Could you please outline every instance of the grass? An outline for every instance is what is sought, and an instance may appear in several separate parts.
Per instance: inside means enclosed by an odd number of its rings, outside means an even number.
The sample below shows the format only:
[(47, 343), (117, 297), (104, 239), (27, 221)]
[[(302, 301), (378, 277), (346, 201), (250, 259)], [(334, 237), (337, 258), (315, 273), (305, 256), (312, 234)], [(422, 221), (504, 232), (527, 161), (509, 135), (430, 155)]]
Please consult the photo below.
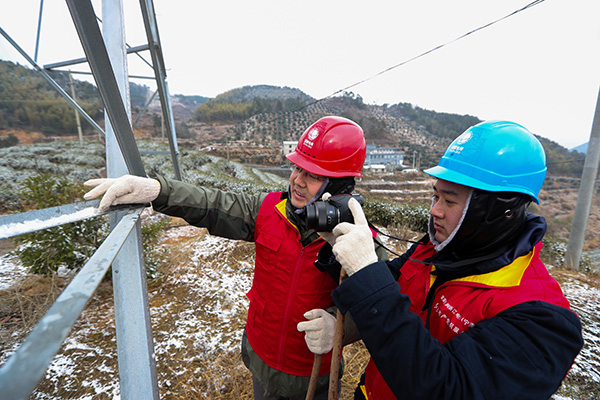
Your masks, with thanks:
[[(252, 399), (251, 376), (240, 359), (239, 344), (246, 318), (247, 300), (245, 295), (251, 284), (254, 252), (253, 244), (218, 239), (207, 235), (205, 230), (191, 228), (179, 219), (172, 219), (170, 227), (161, 238), (161, 247), (170, 250), (166, 259), (158, 268), (156, 278), (149, 281), (148, 286), (160, 399)], [(61, 399), (74, 398), (113, 399), (118, 392), (118, 369), (111, 281), (101, 284), (34, 393), (30, 399)], [(599, 341), (600, 309), (597, 292), (600, 287), (599, 275), (554, 268), (550, 272), (571, 294), (571, 301), (584, 322), (587, 346), (557, 393), (565, 398), (576, 399), (600, 398), (600, 384), (586, 372), (600, 369)], [(45, 277), (28, 275), (10, 288), (0, 291), (0, 366), (5, 361), (52, 304), (69, 281), (68, 277)], [(244, 191), (258, 179), (253, 172), (208, 156), (198, 156), (191, 153), (181, 157), (191, 178), (218, 182), (226, 189)], [(361, 341), (343, 349), (346, 367), (342, 383), (342, 400), (352, 399), (354, 390), (370, 356)], [(421, 235), (399, 226), (389, 226), (387, 233), (410, 240), (417, 240)], [(410, 243), (383, 238), (385, 244), (398, 253), (404, 252)], [(260, 184), (278, 186), (277, 181), (262, 179)], [(92, 167), (74, 176), (96, 174)], [(210, 177), (209, 171), (222, 171), (219, 179)], [(161, 165), (156, 155), (147, 161), (153, 165)]]
[[(245, 294), (251, 283), (254, 252), (253, 244), (219, 239), (208, 235), (204, 229), (190, 228), (176, 218), (161, 240), (161, 245), (170, 249), (167, 261), (160, 266), (157, 279), (151, 280), (148, 288), (157, 364), (160, 399), (231, 399), (241, 400), (253, 398), (251, 376), (241, 361), (239, 342), (246, 318), (247, 302)], [(104, 281), (91, 301), (30, 399), (53, 399), (74, 398), (113, 399), (118, 390), (117, 356), (111, 281)], [(14, 286), (0, 292), (0, 354), (2, 362), (49, 307), (68, 282), (68, 278), (28, 276)], [(600, 324), (597, 298), (578, 298), (571, 302), (589, 329), (585, 357), (578, 362), (557, 393), (561, 399), (593, 399), (600, 397), (600, 386), (585, 371), (598, 360), (598, 333), (591, 328)], [(361, 341), (344, 348), (345, 369), (340, 400), (350, 400), (370, 356)], [(572, 292), (597, 294), (600, 284), (597, 276), (556, 268), (550, 272), (565, 286), (566, 292), (592, 287), (590, 292)], [(394, 227), (389, 233), (414, 240), (414, 233)], [(400, 252), (407, 244), (387, 239), (391, 247)]]

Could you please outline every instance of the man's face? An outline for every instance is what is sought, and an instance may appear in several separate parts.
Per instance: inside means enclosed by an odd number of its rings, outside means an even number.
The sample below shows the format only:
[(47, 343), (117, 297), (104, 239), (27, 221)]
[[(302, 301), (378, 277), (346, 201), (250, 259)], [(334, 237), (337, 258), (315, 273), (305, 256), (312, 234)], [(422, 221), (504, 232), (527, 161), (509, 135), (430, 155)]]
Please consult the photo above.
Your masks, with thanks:
[(456, 228), (462, 217), (469, 196), (470, 188), (466, 186), (438, 179), (433, 187), (434, 191), (433, 204), (429, 214), (433, 217), (433, 223), (435, 231), (435, 239), (440, 243), (446, 240), (449, 236)]
[(290, 199), (293, 205), (297, 208), (301, 208), (317, 194), (323, 183), (326, 178), (308, 172), (296, 166), (297, 167), (292, 166), (292, 172), (290, 176), (290, 187), (291, 197)]

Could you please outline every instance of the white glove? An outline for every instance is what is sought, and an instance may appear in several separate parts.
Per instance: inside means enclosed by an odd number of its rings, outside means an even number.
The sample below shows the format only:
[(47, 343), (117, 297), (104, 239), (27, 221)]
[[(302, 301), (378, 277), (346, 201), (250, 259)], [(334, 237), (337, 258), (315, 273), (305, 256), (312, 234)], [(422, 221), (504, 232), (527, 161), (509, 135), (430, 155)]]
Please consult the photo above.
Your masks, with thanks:
[(305, 331), (305, 340), (311, 352), (317, 354), (325, 354), (332, 350), (333, 346), (336, 322), (336, 318), (323, 309), (314, 309), (305, 313), (303, 316), (309, 320), (298, 323), (297, 328), (299, 332)]
[(363, 211), (360, 205), (356, 199), (351, 198), (348, 203), (348, 207), (352, 213), (354, 220), (354, 224), (346, 222), (340, 223), (332, 230), (336, 238), (333, 248), (333, 254), (349, 276), (368, 265), (378, 261), (373, 244), (373, 236)]
[[(335, 244), (335, 235), (331, 232), (318, 232), (319, 235), (332, 246)], [(331, 197), (331, 193), (326, 192), (322, 195), (321, 199), (322, 201), (326, 201)]]
[(160, 182), (154, 179), (141, 177), (130, 175), (125, 175), (118, 178), (92, 179), (84, 182), (84, 186), (93, 187), (93, 189), (85, 194), (84, 199), (88, 200), (96, 198), (104, 194), (98, 208), (99, 211), (106, 211), (111, 205), (122, 204), (143, 204), (155, 200), (159, 195), (161, 188)]

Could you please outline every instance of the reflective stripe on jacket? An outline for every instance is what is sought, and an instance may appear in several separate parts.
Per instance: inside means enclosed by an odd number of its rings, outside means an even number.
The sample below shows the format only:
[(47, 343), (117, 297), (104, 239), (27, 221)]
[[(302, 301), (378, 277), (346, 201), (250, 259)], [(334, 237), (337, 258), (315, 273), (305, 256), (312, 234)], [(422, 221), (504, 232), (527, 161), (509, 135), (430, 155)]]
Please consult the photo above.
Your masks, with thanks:
[[(445, 282), (436, 289), (433, 299), (429, 307), (424, 307), (428, 292), (437, 277), (431, 273), (436, 268), (413, 260), (423, 260), (433, 255), (433, 245), (418, 245), (410, 257), (401, 267), (401, 275), (398, 281), (402, 293), (408, 295), (411, 300), (410, 311), (420, 317), (424, 326), (428, 326), (432, 336), (443, 344), (469, 330), (481, 321), (494, 317), (503, 311), (517, 305), (533, 301), (540, 301), (568, 309), (569, 304), (558, 284), (549, 274), (538, 256), (542, 246), (540, 241), (530, 253), (516, 259), (510, 264), (495, 271), (480, 275), (474, 275)], [(380, 400), (396, 398), (380, 374), (372, 358), (365, 371), (365, 386), (368, 399)], [(407, 393), (407, 398), (413, 398), (413, 393)], [(435, 367), (431, 365), (433, 374)]]

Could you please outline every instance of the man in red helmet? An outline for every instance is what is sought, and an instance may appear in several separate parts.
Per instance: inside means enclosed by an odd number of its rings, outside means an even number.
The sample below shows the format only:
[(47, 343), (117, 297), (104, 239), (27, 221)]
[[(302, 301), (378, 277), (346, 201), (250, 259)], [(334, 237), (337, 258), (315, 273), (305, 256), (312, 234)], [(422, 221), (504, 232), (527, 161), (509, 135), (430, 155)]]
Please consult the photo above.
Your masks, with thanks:
[[(428, 233), (405, 253), (392, 261), (379, 262), (372, 250), (371, 234), (359, 203), (351, 199), (348, 204), (356, 223), (339, 223), (333, 230), (333, 255), (350, 276), (331, 294), (340, 310), (351, 313), (371, 358), (354, 399), (384, 400), (393, 399), (548, 399), (557, 390), (583, 344), (580, 320), (572, 311), (557, 282), (551, 277), (539, 257), (546, 226), (544, 218), (526, 212), (531, 201), (539, 203), (538, 195), (546, 174), (546, 157), (542, 146), (533, 134), (520, 125), (509, 121), (487, 121), (471, 127), (450, 144), (437, 166), (423, 171), (435, 178)], [(335, 268), (336, 263), (325, 257), (329, 264), (321, 266)]]
[[(303, 133), (294, 152), (285, 156), (293, 163), (288, 192), (275, 192), (256, 195), (229, 192), (201, 187), (159, 176), (155, 179), (136, 177), (128, 175), (117, 179), (94, 179), (84, 183), (95, 188), (84, 196), (89, 199), (103, 195), (99, 209), (106, 209), (112, 204), (152, 202), (154, 210), (182, 218), (192, 225), (208, 228), (211, 234), (228, 238), (255, 242), (256, 252), (255, 269), (252, 287), (247, 295), (250, 300), (247, 322), (242, 341), (242, 356), (253, 377), (255, 399), (304, 399), (308, 388), (314, 357), (305, 340), (308, 331), (321, 331), (334, 324), (331, 293), (337, 285), (328, 274), (317, 269), (313, 264), (321, 247), (325, 242), (318, 233), (306, 226), (305, 207), (320, 199), (323, 194), (351, 194), (355, 185), (355, 177), (360, 177), (366, 154), (366, 145), (362, 129), (354, 122), (341, 117), (329, 116), (318, 120)], [(323, 355), (315, 399), (327, 399), (332, 343), (329, 336), (310, 344), (312, 350)], [(377, 245), (375, 251), (380, 259), (388, 259), (384, 248)], [(299, 323), (303, 323), (301, 333), (297, 327)]]

